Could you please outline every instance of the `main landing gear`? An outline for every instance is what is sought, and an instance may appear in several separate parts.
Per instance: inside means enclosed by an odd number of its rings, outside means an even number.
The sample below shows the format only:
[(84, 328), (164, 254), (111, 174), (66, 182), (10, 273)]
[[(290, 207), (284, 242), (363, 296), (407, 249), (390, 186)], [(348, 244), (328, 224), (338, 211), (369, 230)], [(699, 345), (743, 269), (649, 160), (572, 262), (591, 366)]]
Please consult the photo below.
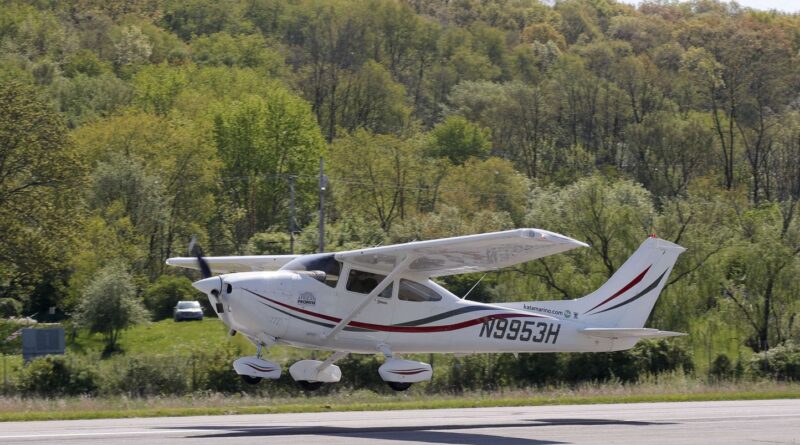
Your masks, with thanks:
[(380, 349), (386, 360), (384, 364), (379, 369), (379, 374), (389, 387), (395, 391), (404, 391), (410, 388), (413, 383), (428, 381), (432, 379), (432, 369), (429, 364), (421, 362), (395, 358), (388, 346), (383, 345)]
[(319, 389), (323, 383), (335, 383), (340, 381), (341, 377), (341, 369), (333, 363), (349, 354), (347, 352), (339, 351), (333, 353), (329, 358), (324, 361), (312, 360), (302, 360), (295, 363), (289, 369), (290, 374), (295, 381), (306, 391), (313, 391)]
[(399, 382), (387, 381), (388, 386), (393, 390), (399, 392), (405, 391), (411, 387), (412, 383), (406, 382)]
[(240, 376), (244, 382), (251, 385), (255, 385), (261, 382), (263, 378), (261, 377), (252, 376), (248, 375), (240, 375)]
[(298, 380), (300, 381), (297, 381), (298, 384), (303, 390), (308, 391), (315, 391), (319, 389), (323, 384), (323, 382), (319, 381)]
[[(428, 381), (432, 379), (432, 369), (429, 364), (417, 361), (405, 360), (393, 356), (388, 347), (382, 347), (381, 351), (385, 357), (385, 362), (378, 370), (380, 376), (393, 391), (407, 391), (413, 383)], [(310, 360), (302, 360), (295, 363), (289, 368), (289, 373), (302, 389), (306, 391), (316, 391), (325, 383), (335, 383), (341, 380), (341, 369), (333, 363), (349, 354), (348, 352), (340, 351), (333, 353), (326, 361)], [(264, 379), (279, 379), (282, 371), (280, 365), (261, 358), (264, 343), (258, 342), (256, 355), (238, 359), (233, 364), (234, 369), (247, 384), (258, 384)]]
[[(326, 361), (310, 360), (302, 360), (295, 363), (289, 368), (290, 375), (298, 384), (302, 388), (307, 391), (313, 391), (319, 389), (323, 383), (335, 383), (341, 380), (341, 369), (333, 363), (346, 356), (349, 352), (335, 352)], [(264, 379), (279, 379), (282, 371), (280, 365), (261, 358), (263, 347), (274, 343), (274, 339), (265, 345), (262, 341), (250, 338), (257, 346), (257, 352), (255, 356), (244, 357), (236, 360), (233, 364), (234, 369), (247, 384), (258, 384)]]

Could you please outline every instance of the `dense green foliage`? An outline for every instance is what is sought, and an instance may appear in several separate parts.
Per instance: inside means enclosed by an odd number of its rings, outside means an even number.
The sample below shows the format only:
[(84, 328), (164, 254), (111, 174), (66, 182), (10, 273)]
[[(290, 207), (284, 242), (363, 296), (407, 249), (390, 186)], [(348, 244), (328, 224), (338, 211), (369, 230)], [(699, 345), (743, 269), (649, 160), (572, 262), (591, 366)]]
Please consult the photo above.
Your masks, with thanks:
[[(687, 246), (648, 325), (690, 333), (689, 354), (670, 365), (730, 377), (752, 355), (800, 338), (798, 327), (800, 255), (800, 16), (758, 11), (712, 0), (694, 0), (686, 3), (644, 2), (638, 8), (606, 0), (558, 0), (552, 7), (534, 0), (440, 1), (356, 0), (178, 0), (33, 2), (0, 0), (0, 310), (5, 315), (41, 313), (54, 305), (70, 315), (85, 314), (107, 264), (126, 264), (127, 284), (119, 290), (163, 318), (174, 298), (185, 298), (187, 290), (180, 271), (166, 269), (164, 259), (182, 254), (193, 233), (211, 254), (284, 253), (289, 249), (289, 183), (296, 186), (296, 252), (317, 251), (318, 161), (324, 156), (329, 182), (326, 194), (326, 250), (532, 226), (560, 232), (592, 244), (591, 248), (489, 274), (469, 298), (485, 301), (575, 298), (596, 289), (650, 232)], [(660, 362), (658, 350), (623, 360), (599, 355), (559, 378), (626, 378), (631, 361)], [(524, 359), (526, 375), (547, 367), (584, 358)], [(466, 276), (443, 280), (461, 295), (480, 277)], [(516, 367), (496, 365), (491, 372), (510, 380)], [(143, 361), (130, 378), (155, 372)], [(113, 341), (121, 331), (95, 327)], [(781, 379), (792, 371), (770, 371)]]

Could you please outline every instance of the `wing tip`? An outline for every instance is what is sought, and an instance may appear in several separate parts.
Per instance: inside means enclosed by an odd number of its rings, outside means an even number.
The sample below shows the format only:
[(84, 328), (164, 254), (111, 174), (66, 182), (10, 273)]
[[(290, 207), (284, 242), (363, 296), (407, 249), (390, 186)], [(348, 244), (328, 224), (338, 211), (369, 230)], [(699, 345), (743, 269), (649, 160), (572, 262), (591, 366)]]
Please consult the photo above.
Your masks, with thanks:
[(590, 247), (590, 245), (584, 242), (575, 239), (568, 236), (542, 229), (524, 229), (528, 235), (526, 236), (534, 237), (538, 237), (544, 239), (552, 239), (556, 240), (565, 244), (570, 244), (576, 247)]

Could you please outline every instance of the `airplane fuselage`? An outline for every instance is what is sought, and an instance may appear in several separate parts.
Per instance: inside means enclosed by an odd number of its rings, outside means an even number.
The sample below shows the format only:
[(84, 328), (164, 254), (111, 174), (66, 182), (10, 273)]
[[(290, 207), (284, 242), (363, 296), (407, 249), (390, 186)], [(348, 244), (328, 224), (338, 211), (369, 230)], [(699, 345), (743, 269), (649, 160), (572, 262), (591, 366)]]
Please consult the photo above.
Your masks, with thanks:
[[(335, 335), (330, 335), (332, 328), (364, 301), (367, 293), (348, 289), (343, 280), (331, 284), (304, 272), (274, 271), (235, 273), (221, 276), (219, 301), (223, 310), (217, 314), (230, 327), (257, 342), (286, 344), (309, 349), (347, 351), (355, 353), (374, 354), (387, 348), (396, 353), (571, 352), (595, 352), (628, 349), (636, 343), (636, 339), (612, 339), (591, 337), (580, 332), (586, 325), (561, 313), (549, 314), (463, 300), (432, 281), (424, 278), (405, 277), (394, 280), (391, 286), (379, 295), (371, 298), (357, 316)], [(209, 296), (213, 306), (219, 308), (214, 296)]]

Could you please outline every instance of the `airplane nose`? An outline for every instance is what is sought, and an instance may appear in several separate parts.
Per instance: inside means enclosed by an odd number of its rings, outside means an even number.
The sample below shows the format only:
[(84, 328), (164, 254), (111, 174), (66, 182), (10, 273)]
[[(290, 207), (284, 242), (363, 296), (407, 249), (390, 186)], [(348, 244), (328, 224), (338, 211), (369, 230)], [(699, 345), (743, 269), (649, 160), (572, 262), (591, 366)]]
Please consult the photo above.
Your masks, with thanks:
[(215, 290), (219, 293), (221, 289), (222, 283), (221, 277), (209, 277), (192, 283), (193, 287), (194, 287), (202, 292), (207, 295), (211, 294), (212, 291)]

